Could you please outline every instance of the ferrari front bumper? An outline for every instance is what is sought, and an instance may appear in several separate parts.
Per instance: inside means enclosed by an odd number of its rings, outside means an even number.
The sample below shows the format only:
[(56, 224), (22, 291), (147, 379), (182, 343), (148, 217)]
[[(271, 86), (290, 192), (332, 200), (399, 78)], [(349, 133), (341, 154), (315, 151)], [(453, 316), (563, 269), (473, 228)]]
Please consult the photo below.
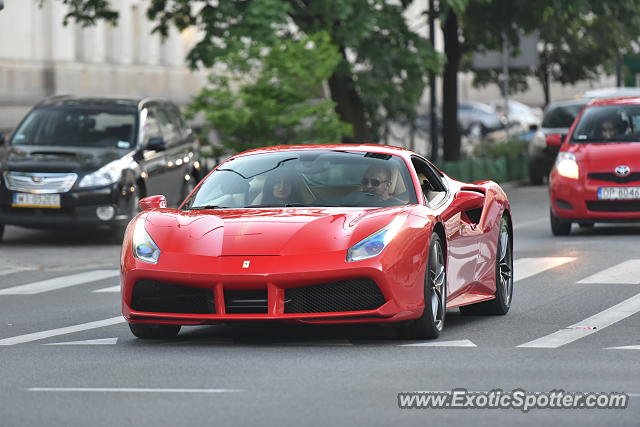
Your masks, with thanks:
[(235, 256), (213, 257), (163, 253), (157, 265), (141, 262), (127, 255), (122, 274), (122, 312), (127, 321), (135, 323), (155, 323), (191, 325), (239, 321), (265, 321), (272, 320), (311, 323), (366, 323), (395, 322), (419, 317), (424, 310), (423, 289), (424, 270), (419, 268), (407, 274), (401, 266), (402, 260), (374, 259), (355, 262), (346, 262), (343, 251), (314, 257), (302, 256)]

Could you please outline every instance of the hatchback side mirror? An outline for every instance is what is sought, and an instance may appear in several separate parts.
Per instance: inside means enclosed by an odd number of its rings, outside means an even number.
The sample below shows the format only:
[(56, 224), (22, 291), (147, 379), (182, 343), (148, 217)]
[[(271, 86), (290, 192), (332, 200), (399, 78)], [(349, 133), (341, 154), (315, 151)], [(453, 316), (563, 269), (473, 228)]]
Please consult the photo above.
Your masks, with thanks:
[(147, 150), (156, 151), (162, 151), (166, 150), (166, 144), (165, 140), (161, 137), (153, 137), (148, 140), (146, 147)]
[(546, 145), (552, 147), (559, 147), (562, 143), (562, 135), (560, 134), (550, 134), (546, 136)]
[(164, 195), (155, 195), (153, 196), (145, 197), (139, 201), (139, 206), (142, 211), (146, 210), (162, 208), (166, 208), (167, 204), (166, 199)]

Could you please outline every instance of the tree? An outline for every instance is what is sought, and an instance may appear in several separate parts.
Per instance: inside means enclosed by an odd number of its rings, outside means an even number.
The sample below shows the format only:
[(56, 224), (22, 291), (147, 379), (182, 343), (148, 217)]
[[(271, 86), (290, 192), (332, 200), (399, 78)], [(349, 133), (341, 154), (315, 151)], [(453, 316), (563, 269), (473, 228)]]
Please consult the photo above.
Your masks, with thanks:
[[(442, 62), (440, 56), (433, 51), (425, 39), (409, 29), (403, 14), (412, 0), (400, 0), (393, 2), (381, 0), (229, 0), (214, 2), (202, 0), (152, 0), (147, 13), (156, 24), (155, 30), (165, 36), (172, 25), (181, 30), (196, 25), (203, 37), (187, 57), (193, 67), (212, 67), (216, 64), (224, 64), (232, 69), (250, 71), (262, 50), (272, 48), (283, 40), (294, 40), (302, 35), (309, 37), (321, 31), (327, 32), (334, 47), (340, 55), (340, 60), (328, 79), (328, 85), (339, 117), (352, 126), (354, 134), (350, 141), (361, 142), (375, 142), (384, 123), (388, 121), (413, 121), (430, 70), (439, 70)], [(74, 19), (84, 25), (91, 25), (99, 19), (117, 21), (117, 12), (109, 9), (107, 0), (59, 0), (69, 6), (69, 13), (65, 19)], [(463, 0), (450, 0), (455, 4)]]
[[(485, 49), (500, 49), (502, 34), (506, 34), (512, 45), (517, 47), (517, 33), (536, 30), (540, 33), (539, 66), (531, 69), (514, 70), (510, 77), (512, 91), (528, 90), (527, 77), (534, 76), (538, 78), (544, 90), (545, 104), (550, 102), (549, 86), (552, 80), (565, 84), (573, 84), (579, 81), (596, 79), (604, 73), (613, 69), (613, 65), (622, 51), (630, 48), (630, 44), (640, 36), (640, 0), (619, 0), (613, 1), (591, 0), (539, 0), (533, 8), (529, 0), (495, 0), (485, 4), (473, 4), (464, 12), (464, 36), (466, 54)], [(480, 85), (499, 82), (502, 74), (497, 70), (475, 72), (475, 84)]]
[(280, 144), (294, 144), (335, 142), (343, 135), (351, 134), (350, 127), (339, 120), (334, 110), (335, 105), (332, 101), (309, 97), (309, 94), (319, 93), (322, 83), (328, 78), (341, 56), (330, 42), (327, 34), (323, 32), (297, 40), (283, 40), (275, 43), (272, 49), (264, 49), (262, 59), (249, 74), (257, 76), (247, 81), (246, 76), (230, 73), (212, 74), (210, 78), (211, 86), (204, 88), (189, 107), (191, 114), (203, 113), (209, 125), (203, 131), (214, 130), (220, 132), (222, 145), (231, 150), (243, 151), (247, 149)]

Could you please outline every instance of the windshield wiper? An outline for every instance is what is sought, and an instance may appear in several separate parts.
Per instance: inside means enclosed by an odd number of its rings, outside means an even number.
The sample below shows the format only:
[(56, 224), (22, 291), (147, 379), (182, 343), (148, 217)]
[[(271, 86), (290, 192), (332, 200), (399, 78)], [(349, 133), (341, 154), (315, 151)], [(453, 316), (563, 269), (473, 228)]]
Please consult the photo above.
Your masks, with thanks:
[(229, 207), (214, 205), (204, 205), (200, 206), (193, 206), (185, 209), (188, 210), (199, 210), (218, 209), (224, 209), (229, 208)]

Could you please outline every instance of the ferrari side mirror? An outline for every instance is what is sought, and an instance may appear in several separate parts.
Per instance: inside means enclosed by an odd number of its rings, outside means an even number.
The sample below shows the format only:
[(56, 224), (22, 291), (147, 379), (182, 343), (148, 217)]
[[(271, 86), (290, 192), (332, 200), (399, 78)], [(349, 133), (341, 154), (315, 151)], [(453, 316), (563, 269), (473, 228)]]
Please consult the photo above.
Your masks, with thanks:
[(166, 199), (164, 195), (155, 195), (144, 198), (139, 201), (139, 206), (142, 211), (146, 210), (162, 208), (166, 208), (167, 204)]

